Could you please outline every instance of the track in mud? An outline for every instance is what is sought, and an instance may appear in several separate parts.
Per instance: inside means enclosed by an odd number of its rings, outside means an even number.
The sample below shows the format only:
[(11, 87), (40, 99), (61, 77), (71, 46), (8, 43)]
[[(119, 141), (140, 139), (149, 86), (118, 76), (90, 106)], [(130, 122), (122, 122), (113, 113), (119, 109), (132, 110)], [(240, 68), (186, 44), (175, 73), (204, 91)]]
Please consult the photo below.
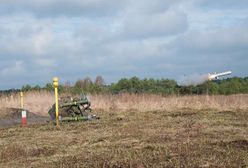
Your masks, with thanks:
[[(24, 109), (12, 108), (3, 108), (5, 109), (0, 109), (0, 128), (4, 128), (9, 127), (21, 125), (21, 111)], [(40, 124), (48, 122), (50, 120), (49, 117), (47, 117), (35, 114), (26, 110), (27, 112), (27, 124)]]

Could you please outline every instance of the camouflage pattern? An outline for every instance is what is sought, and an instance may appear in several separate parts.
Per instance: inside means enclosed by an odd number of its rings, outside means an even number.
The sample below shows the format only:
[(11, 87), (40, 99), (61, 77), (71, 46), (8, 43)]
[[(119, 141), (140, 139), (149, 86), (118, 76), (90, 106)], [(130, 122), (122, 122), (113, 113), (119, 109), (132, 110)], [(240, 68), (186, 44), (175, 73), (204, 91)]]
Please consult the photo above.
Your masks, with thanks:
[[(83, 95), (82, 93), (81, 98), (73, 98), (73, 99), (69, 97), (62, 98), (59, 102), (59, 116), (62, 122), (64, 120), (67, 119), (73, 121), (77, 120), (78, 119), (82, 120), (90, 118), (95, 117), (95, 115), (89, 115), (89, 114), (92, 110), (90, 106), (91, 106), (91, 103), (87, 96), (84, 93)], [(49, 113), (51, 120), (55, 120), (56, 119), (55, 104), (51, 107), (51, 108), (48, 113)], [(63, 118), (63, 120), (61, 119)]]

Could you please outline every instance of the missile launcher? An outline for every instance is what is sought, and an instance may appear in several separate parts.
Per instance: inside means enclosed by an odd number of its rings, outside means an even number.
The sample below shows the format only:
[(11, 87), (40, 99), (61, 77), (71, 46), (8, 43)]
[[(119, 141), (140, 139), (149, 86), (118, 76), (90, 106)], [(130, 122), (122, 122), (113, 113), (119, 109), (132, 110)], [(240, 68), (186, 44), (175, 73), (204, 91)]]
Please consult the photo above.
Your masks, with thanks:
[[(82, 121), (89, 120), (98, 119), (100, 118), (95, 115), (91, 115), (90, 113), (92, 110), (90, 106), (91, 106), (91, 103), (88, 97), (84, 94), (83, 95), (82, 93), (81, 98), (64, 98), (59, 101), (59, 120), (62, 121)], [(49, 116), (50, 114), (50, 119), (54, 121), (56, 118), (55, 103), (48, 112)]]

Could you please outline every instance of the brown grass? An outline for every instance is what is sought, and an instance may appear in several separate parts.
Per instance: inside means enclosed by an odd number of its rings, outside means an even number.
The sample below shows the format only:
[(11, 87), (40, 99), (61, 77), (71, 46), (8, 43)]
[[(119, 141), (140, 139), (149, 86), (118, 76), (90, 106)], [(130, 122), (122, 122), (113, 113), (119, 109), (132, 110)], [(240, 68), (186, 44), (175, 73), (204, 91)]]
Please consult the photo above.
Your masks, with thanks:
[[(123, 94), (119, 95), (90, 95), (95, 114), (101, 117), (101, 119), (89, 122), (61, 123), (58, 129), (51, 123), (30, 125), (25, 128), (14, 127), (10, 128), (0, 128), (0, 167), (88, 167), (92, 168), (105, 167), (136, 167), (140, 168), (157, 167), (200, 167), (204, 168), (209, 167), (235, 167), (246, 168), (248, 164), (248, 95), (214, 96), (172, 96), (166, 97), (155, 95), (138, 95)], [(47, 111), (54, 101), (53, 94), (46, 92), (29, 92), (24, 95), (25, 109), (43, 115), (47, 115)], [(0, 108), (11, 107), (19, 107), (19, 95), (0, 97)]]
[(220, 96), (222, 95), (214, 96), (203, 95), (197, 96), (170, 96), (166, 97), (158, 95), (140, 94), (122, 94), (120, 95), (97, 95), (91, 97), (93, 105), (97, 109), (104, 109), (109, 110), (113, 109), (122, 110), (127, 110), (132, 109), (140, 111), (147, 111), (162, 110), (171, 111), (188, 108), (191, 109), (212, 109), (221, 110), (244, 109), (248, 109), (248, 95), (240, 95)]
[[(118, 95), (89, 95), (90, 101), (91, 99), (93, 109), (109, 111), (110, 110), (119, 110), (124, 111), (128, 110), (145, 111), (153, 111), (158, 110), (173, 111), (181, 109), (197, 109), (195, 110), (204, 109), (227, 110), (248, 109), (248, 94), (231, 95), (227, 96), (222, 95), (212, 96), (205, 95), (195, 96), (170, 96), (166, 97), (158, 95), (146, 94), (120, 94)], [(28, 110), (37, 114), (46, 115), (48, 110), (54, 102), (54, 98), (53, 93), (45, 92), (28, 92), (24, 94), (24, 108)], [(20, 107), (20, 99), (18, 93), (13, 95), (0, 97), (0, 108), (8, 107), (12, 107), (16, 108)]]
[(139, 168), (160, 167), (202, 167), (206, 168), (219, 167), (235, 167), (246, 168), (248, 165), (248, 130), (247, 131), (248, 113), (246, 110), (225, 111), (207, 110), (195, 110), (186, 109), (175, 111), (147, 111), (141, 112), (133, 110), (125, 111), (95, 111), (96, 114), (102, 118), (100, 120), (88, 122), (64, 123), (58, 128), (51, 124), (37, 125), (33, 125), (26, 128), (21, 128), (15, 127), (4, 129), (0, 129), (0, 167), (82, 167), (96, 168), (101, 167), (135, 167)]
[[(53, 104), (54, 100), (53, 94), (48, 92), (43, 91), (41, 92), (37, 92), (31, 91), (33, 92), (28, 92), (24, 93), (24, 109), (26, 109), (34, 113), (43, 115), (47, 115), (47, 113), (52, 104)], [(20, 95), (18, 94), (13, 94), (6, 96), (4, 95), (0, 96), (0, 108), (19, 108), (21, 107), (20, 102)]]

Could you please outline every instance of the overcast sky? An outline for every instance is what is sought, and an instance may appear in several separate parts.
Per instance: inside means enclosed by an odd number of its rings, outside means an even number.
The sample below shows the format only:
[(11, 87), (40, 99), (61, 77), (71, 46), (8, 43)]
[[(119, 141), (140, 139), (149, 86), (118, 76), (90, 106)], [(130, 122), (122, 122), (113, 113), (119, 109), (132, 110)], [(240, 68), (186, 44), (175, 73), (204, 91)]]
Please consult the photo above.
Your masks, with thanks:
[(121, 78), (136, 76), (143, 78), (168, 78), (176, 80), (185, 75), (200, 74), (232, 70), (234, 76), (248, 76), (248, 0), (146, 0), (0, 0), (0, 89), (19, 88), (24, 84), (43, 85), (51, 81), (53, 76), (58, 76), (62, 82), (69, 81), (73, 82), (78, 79), (89, 76), (93, 79), (98, 75), (102, 75), (107, 83), (115, 82)]

